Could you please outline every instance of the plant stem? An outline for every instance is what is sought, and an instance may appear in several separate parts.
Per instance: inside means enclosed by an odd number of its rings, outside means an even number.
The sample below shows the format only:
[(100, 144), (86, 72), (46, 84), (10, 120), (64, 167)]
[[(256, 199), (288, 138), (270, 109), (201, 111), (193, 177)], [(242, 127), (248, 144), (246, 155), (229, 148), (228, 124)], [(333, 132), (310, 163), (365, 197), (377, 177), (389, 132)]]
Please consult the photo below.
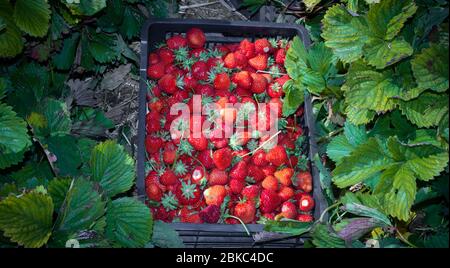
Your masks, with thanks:
[(250, 155), (254, 153), (263, 147), (275, 137), (281, 133), (281, 131), (278, 131), (277, 133), (272, 136), (266, 141), (259, 146), (259, 147), (252, 151), (241, 156), (238, 156), (242, 158), (246, 156)]
[(251, 234), (244, 222), (239, 218), (235, 216), (227, 214), (224, 218), (232, 218), (238, 220), (241, 224), (245, 230), (248, 236), (251, 236)]
[(397, 234), (400, 240), (409, 246), (413, 248), (417, 248), (417, 247), (406, 239), (396, 227), (395, 229)]

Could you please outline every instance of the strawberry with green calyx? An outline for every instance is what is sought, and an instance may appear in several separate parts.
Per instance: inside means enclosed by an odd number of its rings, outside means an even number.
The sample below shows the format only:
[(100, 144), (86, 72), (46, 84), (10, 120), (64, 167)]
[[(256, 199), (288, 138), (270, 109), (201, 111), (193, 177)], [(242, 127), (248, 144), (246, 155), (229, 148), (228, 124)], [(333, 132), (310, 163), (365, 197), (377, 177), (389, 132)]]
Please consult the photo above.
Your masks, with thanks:
[(283, 93), (283, 90), (281, 86), (276, 82), (271, 84), (267, 87), (267, 94), (272, 98), (278, 98), (282, 97)]
[(186, 165), (180, 160), (176, 162), (173, 167), (174, 174), (178, 176), (182, 176), (186, 175), (188, 171), (187, 170)]
[(249, 185), (251, 185), (256, 184), (256, 180), (252, 177), (251, 176), (247, 176), (245, 179), (245, 182)]
[(185, 139), (181, 139), (179, 144), (177, 152), (181, 155), (183, 154), (191, 156), (194, 150), (193, 146)]
[(271, 165), (268, 165), (261, 167), (261, 169), (266, 176), (273, 175), (274, 175), (274, 174), (277, 169), (275, 166)]
[(308, 212), (312, 210), (314, 206), (314, 200), (311, 195), (307, 194), (303, 194), (300, 199), (298, 203), (299, 210), (304, 212)]
[(164, 142), (162, 138), (151, 136), (147, 136), (145, 140), (145, 145), (146, 151), (148, 154), (152, 154), (158, 152), (159, 152), (160, 148), (163, 146)]
[(250, 139), (250, 133), (246, 131), (240, 131), (235, 133), (230, 137), (229, 144), (230, 148), (235, 151), (244, 149), (243, 148), (243, 146), (245, 146)]
[(256, 140), (252, 139), (247, 143), (247, 146), (246, 146), (249, 151), (253, 151), (257, 149), (256, 148), (258, 147), (258, 142)]
[(175, 195), (171, 192), (168, 192), (162, 197), (161, 202), (162, 205), (166, 211), (171, 211), (177, 209), (178, 205), (178, 200), (177, 200)]
[(181, 205), (193, 205), (197, 203), (200, 199), (202, 195), (201, 191), (198, 185), (194, 184), (192, 184), (190, 180), (186, 181), (181, 181), (181, 185), (175, 190), (175, 194), (177, 199)]
[(176, 210), (166, 210), (166, 208), (165, 207), (161, 205), (155, 209), (152, 209), (152, 212), (154, 216), (154, 220), (158, 220), (166, 222), (172, 222), (174, 219), (176, 212)]

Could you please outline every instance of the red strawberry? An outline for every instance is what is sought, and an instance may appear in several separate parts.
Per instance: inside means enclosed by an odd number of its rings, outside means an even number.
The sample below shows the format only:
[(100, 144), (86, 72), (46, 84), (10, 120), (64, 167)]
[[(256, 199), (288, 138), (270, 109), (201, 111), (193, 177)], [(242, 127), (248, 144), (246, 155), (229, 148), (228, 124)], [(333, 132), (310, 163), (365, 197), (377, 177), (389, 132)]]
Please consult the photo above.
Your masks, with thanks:
[(252, 85), (252, 79), (249, 72), (245, 71), (240, 71), (242, 72), (235, 73), (235, 75), (233, 77), (233, 81), (240, 87), (244, 89), (250, 89)]
[(236, 51), (234, 52), (234, 56), (236, 63), (236, 67), (241, 68), (241, 69), (246, 67), (248, 63), (247, 61), (247, 57), (240, 51)]
[(148, 59), (148, 63), (149, 65), (153, 65), (159, 62), (160, 62), (160, 58), (158, 54), (156, 53), (150, 53)]
[(238, 50), (248, 58), (250, 58), (254, 57), (255, 53), (255, 45), (247, 39), (244, 39), (244, 40), (240, 42)]
[(190, 58), (191, 57), (198, 58), (202, 55), (200, 54), (207, 52), (205, 48), (196, 48), (192, 49), (189, 53)]
[(201, 95), (204, 96), (208, 96), (213, 97), (215, 95), (215, 91), (213, 87), (211, 85), (207, 84), (198, 84), (195, 88), (195, 94)]
[(263, 179), (264, 181), (265, 176), (264, 172), (261, 169), (261, 168), (255, 165), (250, 164), (249, 166), (248, 164), (248, 177), (249, 177), (253, 178), (255, 182), (261, 182)]
[(255, 53), (258, 54), (262, 54), (271, 52), (272, 48), (271, 43), (270, 45), (269, 41), (265, 38), (261, 39), (258, 39), (254, 42), (255, 46)]
[(193, 184), (189, 181), (186, 182), (182, 180), (181, 185), (175, 190), (175, 194), (177, 199), (181, 205), (193, 205), (199, 201), (201, 197), (201, 191), (199, 187), (195, 184)]
[(194, 48), (202, 48), (204, 45), (206, 41), (206, 39), (205, 35), (203, 31), (197, 28), (192, 28), (187, 32), (186, 36), (189, 47)]
[(166, 222), (172, 222), (176, 213), (176, 211), (175, 210), (167, 211), (163, 206), (159, 206), (156, 210), (155, 208), (153, 212), (154, 218), (154, 220), (160, 220)]
[(259, 186), (255, 185), (249, 185), (251, 186), (246, 186), (242, 191), (242, 196), (248, 200), (250, 200), (257, 201), (255, 200), (259, 197), (260, 191), (261, 190)]
[(151, 183), (146, 186), (146, 192), (147, 196), (150, 200), (158, 202), (162, 200), (161, 199), (163, 195), (163, 193), (160, 187), (155, 183)]
[(195, 223), (199, 224), (204, 222), (203, 221), (200, 216), (198, 212), (196, 211), (191, 210), (186, 207), (181, 208), (179, 213), (180, 219), (180, 221), (183, 223)]
[(296, 177), (297, 179), (296, 183), (297, 189), (299, 189), (307, 193), (311, 192), (312, 190), (312, 180), (311, 173), (308, 171), (301, 171), (303, 172), (299, 172)]
[(263, 167), (268, 165), (268, 161), (266, 159), (266, 153), (264, 150), (260, 149), (253, 154), (252, 159), (252, 163), (256, 165), (256, 166)]
[(225, 185), (227, 184), (229, 179), (226, 171), (215, 168), (210, 172), (208, 180), (209, 185)]
[(264, 189), (275, 191), (275, 192), (278, 191), (279, 185), (279, 183), (277, 179), (273, 176), (270, 175), (266, 177), (265, 178), (262, 182), (262, 184), (261, 184)]
[(248, 89), (240, 88), (242, 87), (237, 87), (234, 92), (234, 93), (242, 98), (245, 97), (250, 97), (252, 96), (252, 92)]
[(173, 50), (180, 49), (178, 48), (183, 47), (187, 46), (188, 42), (187, 42), (186, 38), (185, 38), (180, 35), (176, 35), (170, 38), (166, 41), (168, 47)]
[(266, 160), (276, 166), (279, 166), (284, 164), (287, 163), (288, 160), (287, 155), (285, 148), (279, 145), (278, 145), (274, 147), (266, 154)]
[(175, 58), (173, 53), (170, 49), (166, 48), (162, 48), (158, 50), (158, 55), (161, 61), (162, 62), (166, 65), (172, 64), (173, 63)]
[(229, 74), (223, 73), (219, 73), (221, 74), (217, 74), (214, 80), (214, 88), (217, 90), (229, 90), (231, 83), (231, 81), (228, 75)]
[(281, 215), (285, 217), (286, 218), (291, 219), (295, 219), (297, 216), (297, 209), (295, 205), (292, 202), (286, 201), (282, 204), (281, 209)]
[(152, 111), (160, 112), (164, 106), (164, 102), (159, 99), (159, 98), (156, 97), (152, 99), (148, 102), (148, 109)]
[(161, 78), (165, 73), (165, 67), (163, 63), (156, 63), (156, 64), (149, 66), (147, 70), (147, 74), (149, 77), (150, 78), (156, 80)]
[(276, 81), (275, 83), (271, 83), (267, 88), (267, 94), (272, 98), (278, 98), (282, 97), (283, 93), (283, 89)]
[(166, 186), (173, 185), (175, 185), (177, 182), (178, 181), (177, 177), (174, 172), (170, 169), (166, 169), (162, 175), (160, 177), (160, 183)]
[(282, 88), (286, 82), (290, 80), (290, 77), (287, 75), (283, 75), (283, 76), (276, 79), (275, 78), (275, 83), (278, 83), (280, 86)]
[(193, 183), (197, 184), (201, 184), (203, 180), (207, 180), (206, 173), (205, 175), (205, 170), (202, 166), (198, 166), (194, 168), (191, 175), (191, 179)]
[(241, 161), (234, 165), (230, 171), (230, 178), (234, 179), (238, 179), (243, 180), (247, 177), (248, 174), (247, 165), (245, 161)]
[(283, 103), (280, 98), (271, 98), (271, 100), (269, 102), (269, 108), (272, 114), (276, 115), (279, 117), (283, 116), (282, 115), (282, 111)]
[(286, 201), (292, 198), (295, 194), (294, 190), (290, 187), (284, 186), (283, 185), (278, 193), (282, 201)]
[(298, 214), (297, 220), (301, 222), (312, 222), (314, 220), (312, 215), (306, 214), (300, 214), (299, 216)]
[(197, 61), (197, 62), (193, 64), (191, 70), (192, 74), (196, 79), (206, 81), (208, 78), (208, 67), (206, 62), (202, 61)]
[(234, 53), (228, 53), (224, 59), (224, 66), (227, 68), (232, 69), (237, 67), (237, 62)]
[(239, 202), (234, 208), (233, 215), (237, 217), (242, 220), (243, 223), (247, 224), (253, 222), (255, 217), (256, 211), (255, 205), (253, 202), (245, 201), (243, 202)]
[(229, 148), (222, 148), (218, 150), (216, 150), (213, 154), (213, 160), (216, 167), (221, 170), (224, 170), (230, 166), (232, 159), (232, 150)]
[(148, 134), (150, 134), (155, 132), (160, 131), (161, 127), (160, 120), (161, 118), (159, 113), (155, 111), (150, 111), (146, 116), (146, 130)]
[(210, 169), (214, 167), (215, 165), (212, 156), (212, 150), (206, 150), (199, 152), (197, 158), (203, 165), (206, 169)]
[(303, 194), (300, 199), (298, 203), (299, 209), (304, 212), (308, 212), (312, 210), (314, 206), (314, 200), (311, 195), (307, 194)]
[(208, 141), (204, 136), (200, 134), (200, 137), (195, 137), (193, 136), (195, 135), (191, 134), (188, 139), (188, 141), (192, 146), (195, 150), (200, 151), (206, 150), (208, 147)]
[(286, 186), (290, 186), (292, 183), (292, 177), (294, 173), (294, 170), (291, 168), (284, 168), (280, 170), (279, 170), (274, 173), (274, 175), (282, 185)]
[(276, 192), (269, 190), (264, 189), (261, 194), (260, 199), (260, 209), (262, 213), (270, 213), (272, 212), (280, 205), (281, 201), (280, 197), (278, 196)]
[(169, 142), (165, 144), (163, 152), (163, 159), (164, 163), (168, 164), (172, 164), (175, 161), (177, 148), (176, 147), (172, 142)]
[(277, 64), (284, 65), (285, 60), (286, 56), (286, 50), (284, 49), (278, 49), (275, 53), (275, 61)]
[(234, 194), (240, 194), (244, 188), (246, 184), (245, 180), (243, 179), (238, 179), (235, 178), (231, 179), (229, 184), (230, 188), (230, 191)]
[(166, 93), (171, 94), (175, 93), (177, 90), (176, 79), (174, 75), (170, 74), (165, 74), (158, 82), (158, 84)]
[(219, 64), (224, 64), (223, 60), (220, 58), (212, 57), (208, 59), (206, 63), (207, 63), (208, 69), (209, 70), (215, 67)]
[(191, 73), (189, 73), (184, 76), (183, 81), (184, 87), (182, 87), (186, 90), (191, 90), (195, 89), (198, 84), (198, 81), (193, 77)]
[(206, 204), (211, 205), (215, 205), (220, 207), (220, 206), (223, 202), (224, 199), (227, 194), (227, 191), (223, 185), (215, 185), (206, 189), (203, 193), (205, 198)]
[(157, 137), (149, 136), (147, 136), (145, 140), (145, 144), (146, 150), (148, 154), (152, 154), (158, 152), (161, 147), (163, 146), (164, 142), (161, 138)]
[(275, 218), (275, 214), (273, 213), (265, 213), (261, 215), (263, 216), (261, 217), (263, 217), (270, 220), (274, 220)]
[(261, 170), (264, 172), (265, 176), (273, 175), (277, 168), (275, 166), (269, 165), (267, 165), (262, 167), (261, 166)]
[(265, 92), (267, 87), (267, 81), (265, 77), (263, 75), (255, 73), (252, 73), (251, 75), (252, 79), (252, 83), (251, 90), (253, 93), (258, 94)]
[(241, 161), (246, 163), (246, 164), (250, 163), (251, 158), (250, 157), (248, 154), (250, 152), (246, 149), (241, 150), (233, 151), (232, 155), (238, 157)]
[(204, 222), (213, 224), (218, 222), (220, 218), (220, 207), (216, 205), (209, 205), (201, 211), (200, 211), (199, 215)]
[(248, 60), (248, 64), (252, 67), (257, 70), (264, 70), (267, 68), (267, 64), (268, 56), (265, 54), (260, 54)]

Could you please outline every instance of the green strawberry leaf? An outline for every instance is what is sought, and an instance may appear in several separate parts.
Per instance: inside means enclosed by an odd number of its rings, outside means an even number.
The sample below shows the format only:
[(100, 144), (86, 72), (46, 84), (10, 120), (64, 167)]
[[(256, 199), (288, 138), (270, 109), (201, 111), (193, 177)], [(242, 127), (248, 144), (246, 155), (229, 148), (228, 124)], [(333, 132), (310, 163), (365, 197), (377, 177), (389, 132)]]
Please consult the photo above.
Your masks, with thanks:
[(449, 67), (448, 62), (448, 45), (446, 49), (445, 47), (433, 44), (428, 48), (422, 50), (419, 54), (415, 55), (413, 60), (411, 61), (413, 73), (419, 87), (423, 89), (430, 89), (438, 92), (442, 92), (446, 91), (449, 87), (449, 75), (448, 71)]
[(184, 248), (183, 240), (180, 237), (176, 230), (175, 230), (167, 223), (158, 220), (154, 222), (153, 228), (152, 243), (156, 246), (160, 247), (161, 248)]
[[(123, 247), (141, 247), (148, 243), (151, 237), (152, 233), (153, 222), (150, 210), (146, 205), (135, 199), (128, 197), (123, 197), (110, 202), (108, 205), (106, 216), (106, 237)], [(170, 235), (165, 233), (162, 235)]]
[(0, 58), (5, 57), (13, 57), (19, 54), (22, 50), (24, 46), (20, 30), (16, 25), (12, 16), (14, 12), (13, 8), (8, 0), (0, 0), (0, 16), (3, 20), (3, 28), (0, 32)]
[(399, 101), (399, 108), (402, 113), (413, 123), (419, 127), (427, 127), (438, 126), (441, 120), (444, 116), (448, 114), (448, 109), (449, 105), (448, 94), (437, 94), (433, 93), (425, 92), (415, 99), (408, 101)]
[(135, 178), (135, 171), (133, 159), (125, 152), (123, 146), (120, 145), (113, 141), (106, 141), (95, 146), (92, 152), (90, 162), (92, 177), (91, 175), (92, 180), (98, 182), (102, 188), (106, 196), (111, 197), (129, 190), (132, 186)]
[(15, 3), (14, 13), (13, 15), (16, 25), (23, 31), (34, 37), (42, 37), (46, 35), (48, 31), (51, 12), (50, 7), (46, 0), (17, 0)]
[(325, 45), (333, 50), (334, 54), (343, 62), (348, 63), (361, 59), (363, 46), (367, 39), (367, 28), (365, 19), (361, 17), (354, 17), (348, 12), (344, 6), (337, 4), (328, 9), (322, 21), (323, 26), (322, 37), (325, 41)]
[(13, 196), (9, 196), (0, 202), (0, 228), (4, 233), (5, 236), (10, 238), (12, 241), (29, 248), (37, 248), (43, 246), (48, 240), (52, 232), (52, 225), (53, 203), (51, 197), (48, 195), (37, 191), (33, 191), (19, 197)]
[(106, 0), (61, 0), (71, 11), (74, 15), (91, 16), (95, 15), (97, 13), (106, 7)]
[(13, 153), (18, 153), (29, 147), (31, 143), (28, 133), (27, 125), (25, 121), (19, 117), (17, 115), (10, 106), (0, 103), (0, 155), (8, 154)]

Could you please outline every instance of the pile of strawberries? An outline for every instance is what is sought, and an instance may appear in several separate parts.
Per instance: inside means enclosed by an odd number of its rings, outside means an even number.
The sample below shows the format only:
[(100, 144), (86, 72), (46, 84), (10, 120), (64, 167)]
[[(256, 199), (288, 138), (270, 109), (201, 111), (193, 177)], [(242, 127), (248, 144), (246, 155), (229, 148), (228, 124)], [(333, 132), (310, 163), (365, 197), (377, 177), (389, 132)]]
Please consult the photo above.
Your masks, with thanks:
[[(246, 39), (236, 44), (225, 44), (206, 49), (206, 37), (202, 30), (193, 27), (185, 34), (171, 36), (148, 57), (148, 113), (146, 119), (147, 174), (145, 183), (148, 202), (155, 219), (171, 222), (202, 223), (255, 223), (263, 218), (270, 219), (288, 218), (304, 222), (312, 221), (313, 199), (311, 195), (312, 181), (306, 158), (300, 147), (300, 143), (304, 137), (299, 122), (304, 113), (302, 108), (287, 118), (282, 117), (283, 97), (283, 85), (291, 78), (285, 73), (284, 62), (289, 44), (288, 40), (258, 39), (253, 42)], [(254, 126), (265, 120), (268, 129), (278, 123), (279, 131), (272, 135), (261, 135), (258, 131), (237, 133), (228, 138), (221, 136), (226, 130), (225, 123), (231, 123), (231, 131), (236, 129), (238, 120)], [(219, 113), (193, 117), (192, 112), (194, 95), (202, 95), (202, 105), (214, 103), (220, 108)], [(191, 109), (190, 117), (184, 118), (170, 114), (171, 107), (177, 103), (186, 103)], [(192, 136), (193, 126), (209, 121), (213, 122), (208, 135)], [(271, 103), (275, 110), (259, 109), (260, 103)], [(257, 120), (248, 120), (248, 111), (256, 111)], [(227, 107), (225, 103), (242, 104), (240, 109)], [(224, 119), (220, 125), (214, 122), (218, 117)]]

